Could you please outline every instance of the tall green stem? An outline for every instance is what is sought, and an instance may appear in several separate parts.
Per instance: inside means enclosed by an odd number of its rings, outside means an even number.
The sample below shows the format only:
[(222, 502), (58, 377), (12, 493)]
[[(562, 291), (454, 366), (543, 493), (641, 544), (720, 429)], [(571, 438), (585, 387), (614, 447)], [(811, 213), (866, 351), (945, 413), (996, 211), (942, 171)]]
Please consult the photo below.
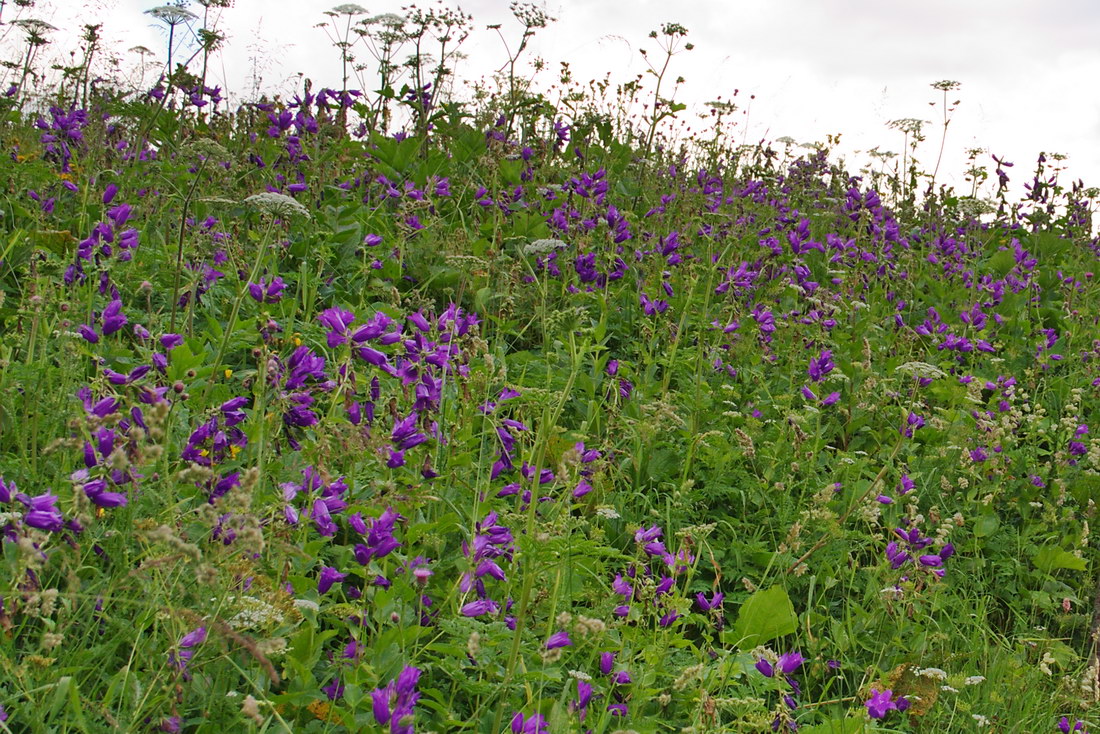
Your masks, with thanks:
[(210, 377), (202, 394), (202, 400), (200, 404), (204, 404), (214, 383), (217, 372), (221, 366), (230, 339), (235, 329), (237, 319), (241, 305), (248, 292), (248, 282), (254, 282), (258, 276), (276, 220), (273, 218), (259, 246), (247, 281), (241, 283), (238, 294), (234, 302), (230, 317), (226, 324), (220, 346), (212, 363)]

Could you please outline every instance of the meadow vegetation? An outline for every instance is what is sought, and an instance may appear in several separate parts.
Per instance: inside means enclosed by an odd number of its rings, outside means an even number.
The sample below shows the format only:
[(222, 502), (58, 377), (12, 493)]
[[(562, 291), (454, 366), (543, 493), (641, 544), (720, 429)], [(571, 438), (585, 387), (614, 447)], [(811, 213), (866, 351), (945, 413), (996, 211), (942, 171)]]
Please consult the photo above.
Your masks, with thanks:
[(458, 51), (475, 20), (443, 5), (375, 18), (349, 3), (322, 16), (343, 77), (229, 105), (207, 71), (225, 37), (212, 21), (224, 0), (149, 10), (166, 31), (168, 64), (102, 68), (101, 27), (87, 26), (71, 67), (47, 68), (38, 59), (52, 32), (21, 2), (0, 5), (9, 55), (0, 116), (0, 732), (769, 732), (1080, 732), (1097, 717), (1100, 598), (1091, 531), (1100, 484), (1100, 346), (1095, 189), (1061, 181), (1054, 155), (1022, 177), (1006, 158), (974, 150), (965, 194), (937, 182), (957, 82), (936, 82), (944, 136), (925, 145), (921, 120), (895, 121), (904, 152), (851, 172), (824, 144), (741, 140), (735, 102), (716, 100), (704, 130), (677, 135), (676, 55), (691, 50), (686, 27), (666, 23), (644, 40), (652, 74), (624, 83), (578, 83), (567, 64), (538, 92), (525, 65), (528, 39), (553, 20), (532, 5), (514, 5), (515, 24), (494, 28), (508, 48), (506, 71), (464, 98), (456, 90)]

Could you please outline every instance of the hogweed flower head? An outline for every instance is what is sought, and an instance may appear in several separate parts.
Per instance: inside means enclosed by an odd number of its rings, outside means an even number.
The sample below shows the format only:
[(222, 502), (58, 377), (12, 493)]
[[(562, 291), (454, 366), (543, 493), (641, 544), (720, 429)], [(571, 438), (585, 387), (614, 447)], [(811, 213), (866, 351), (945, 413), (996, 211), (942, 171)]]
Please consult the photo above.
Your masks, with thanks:
[(283, 217), (297, 215), (310, 220), (311, 215), (308, 209), (302, 204), (290, 196), (274, 192), (262, 192), (245, 198), (244, 203), (264, 213), (274, 217)]

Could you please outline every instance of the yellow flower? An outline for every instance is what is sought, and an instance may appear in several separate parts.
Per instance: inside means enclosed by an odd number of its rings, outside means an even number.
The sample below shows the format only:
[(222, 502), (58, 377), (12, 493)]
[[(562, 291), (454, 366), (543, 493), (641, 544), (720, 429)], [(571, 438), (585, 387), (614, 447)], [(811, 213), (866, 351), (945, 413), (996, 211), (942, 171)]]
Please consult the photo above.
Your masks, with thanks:
[(233, 371), (233, 370), (228, 368), (224, 370), (224, 371), (225, 378), (228, 379), (232, 377)]

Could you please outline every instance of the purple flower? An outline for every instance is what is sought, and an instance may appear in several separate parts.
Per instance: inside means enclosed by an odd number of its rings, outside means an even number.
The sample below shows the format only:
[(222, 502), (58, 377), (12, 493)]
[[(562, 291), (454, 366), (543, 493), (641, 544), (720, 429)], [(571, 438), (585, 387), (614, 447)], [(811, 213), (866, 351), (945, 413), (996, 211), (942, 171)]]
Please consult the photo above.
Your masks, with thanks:
[(669, 627), (681, 616), (677, 611), (672, 611), (659, 618), (658, 622), (661, 627)]
[(183, 636), (178, 643), (179, 653), (169, 653), (169, 663), (174, 665), (184, 673), (185, 680), (190, 678), (186, 671), (187, 665), (193, 657), (194, 651), (192, 648), (202, 644), (206, 639), (207, 635), (207, 631), (205, 627), (200, 627)]
[(772, 665), (768, 660), (761, 658), (755, 664), (755, 668), (763, 675), (768, 678), (774, 677), (774, 669)]
[(105, 309), (102, 315), (103, 325), (103, 335), (110, 335), (117, 332), (129, 321), (121, 310), (122, 304), (120, 300), (116, 299), (111, 301)]
[(64, 528), (64, 518), (56, 506), (58, 497), (48, 492), (33, 498), (21, 493), (15, 497), (28, 508), (28, 512), (24, 515), (23, 522), (30, 527), (51, 532), (58, 532)]
[(613, 668), (615, 656), (615, 652), (601, 652), (600, 657), (599, 668), (602, 674), (606, 675), (610, 674)]
[(78, 334), (90, 343), (97, 343), (100, 337), (92, 326), (83, 324), (78, 327)]
[(106, 481), (102, 479), (97, 479), (84, 484), (83, 488), (86, 495), (92, 503), (101, 508), (116, 508), (127, 504), (128, 500), (127, 496), (123, 493), (106, 491)]
[(460, 608), (460, 615), (468, 617), (475, 617), (487, 614), (495, 614), (500, 610), (500, 605), (496, 602), (490, 599), (484, 599), (467, 603)]
[(328, 685), (322, 686), (321, 690), (325, 693), (329, 700), (335, 700), (343, 696), (345, 688), (337, 676)]
[(922, 417), (915, 413), (909, 411), (906, 421), (906, 425), (902, 432), (905, 437), (912, 438), (915, 431), (919, 429), (925, 425), (925, 421)]
[(335, 583), (343, 580), (348, 575), (345, 573), (340, 573), (336, 568), (325, 566), (320, 573), (318, 583), (318, 594), (323, 595), (328, 592)]
[(506, 581), (506, 576), (502, 568), (496, 562), (491, 559), (486, 558), (480, 562), (475, 570), (474, 574), (477, 579), (487, 575), (499, 581)]
[(286, 287), (286, 285), (281, 277), (275, 277), (269, 285), (262, 277), (258, 283), (248, 283), (248, 289), (251, 297), (258, 302), (271, 304), (279, 302)]
[(804, 659), (798, 651), (793, 651), (780, 655), (777, 664), (778, 669), (785, 675), (789, 675), (799, 668), (804, 661)]
[(1078, 720), (1071, 726), (1067, 717), (1063, 716), (1058, 722), (1057, 727), (1064, 734), (1071, 734), (1071, 732), (1084, 731), (1084, 724), (1082, 721)]
[(572, 643), (567, 632), (565, 631), (560, 631), (550, 636), (545, 645), (546, 649), (549, 650), (570, 646)]
[(381, 725), (389, 724), (391, 734), (412, 734), (414, 730), (412, 724), (414, 713), (414, 706), (420, 695), (415, 689), (421, 673), (418, 668), (406, 666), (395, 680), (391, 680), (385, 687), (372, 691), (372, 712), (377, 722)]
[(574, 701), (572, 706), (574, 711), (580, 711), (580, 720), (583, 722), (587, 714), (587, 707), (593, 695), (593, 688), (591, 684), (586, 681), (577, 679), (577, 687), (578, 699)]
[(207, 637), (207, 631), (205, 627), (200, 627), (183, 636), (179, 641), (179, 647), (185, 649), (194, 647), (203, 643)]
[(330, 308), (321, 312), (316, 319), (331, 330), (326, 334), (328, 347), (333, 348), (347, 342), (347, 330), (356, 317), (352, 312), (337, 308)]
[(831, 350), (823, 350), (818, 357), (811, 360), (808, 369), (808, 374), (812, 381), (819, 382), (823, 380), (834, 368), (834, 364), (831, 357)]
[(549, 725), (546, 719), (540, 714), (533, 714), (528, 717), (524, 716), (521, 712), (516, 712), (512, 718), (510, 726), (513, 734), (548, 734), (549, 730)]
[(907, 474), (903, 474), (900, 481), (900, 485), (899, 494), (904, 495), (911, 491), (915, 488), (915, 484), (912, 479), (909, 478)]
[(703, 593), (699, 592), (696, 596), (696, 600), (701, 610), (705, 612), (713, 610), (720, 610), (724, 599), (724, 593), (716, 591), (712, 595), (710, 600), (708, 601)]
[(899, 703), (905, 701), (905, 707), (908, 708), (908, 701), (900, 696), (896, 701), (892, 700), (892, 690), (888, 689), (880, 692), (876, 688), (872, 688), (870, 697), (865, 703), (869, 716), (873, 719), (883, 719), (889, 710), (899, 710)]

